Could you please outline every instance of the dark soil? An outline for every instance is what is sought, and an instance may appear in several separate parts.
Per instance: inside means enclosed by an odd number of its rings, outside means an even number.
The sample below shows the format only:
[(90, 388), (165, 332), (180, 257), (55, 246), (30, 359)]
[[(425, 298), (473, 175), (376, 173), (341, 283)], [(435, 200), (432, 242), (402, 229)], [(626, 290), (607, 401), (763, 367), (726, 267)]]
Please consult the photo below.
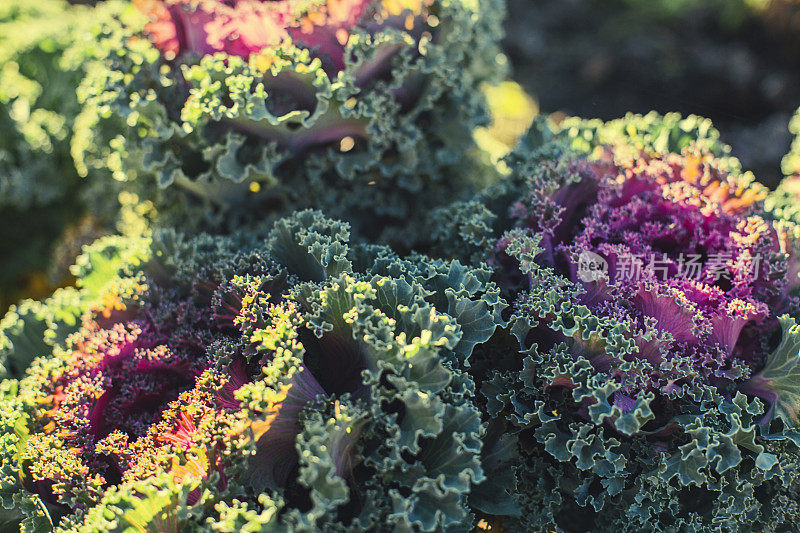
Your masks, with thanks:
[[(773, 1), (767, 9), (756, 12), (744, 6), (727, 11), (711, 0), (698, 7), (668, 14), (632, 0), (510, 0), (505, 48), (514, 68), (514, 77), (538, 99), (543, 112), (560, 112), (590, 118), (614, 119), (628, 112), (673, 111), (710, 117), (746, 168), (753, 170), (762, 182), (774, 187), (780, 177), (780, 160), (789, 148), (788, 120), (800, 103), (800, 4), (791, 0)], [(666, 0), (652, 0), (652, 4), (663, 4)]]

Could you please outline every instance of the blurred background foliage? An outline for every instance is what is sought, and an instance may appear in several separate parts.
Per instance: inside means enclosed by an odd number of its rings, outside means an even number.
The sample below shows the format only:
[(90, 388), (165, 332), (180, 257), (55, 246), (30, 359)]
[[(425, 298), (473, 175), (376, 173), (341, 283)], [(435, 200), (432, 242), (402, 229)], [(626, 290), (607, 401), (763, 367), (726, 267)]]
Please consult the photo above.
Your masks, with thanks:
[(80, 109), (75, 90), (83, 75), (81, 56), (67, 53), (73, 42), (81, 37), (92, 23), (92, 11), (88, 8), (69, 7), (61, 0), (3, 0), (0, 4), (0, 258), (0, 310), (4, 311), (7, 306), (22, 296), (43, 296), (52, 292), (53, 287), (70, 283), (69, 267), (83, 244), (92, 241), (100, 232), (99, 223), (91, 218), (79, 192), (83, 184), (74, 167), (69, 147), (72, 124)]
[[(799, 0), (510, 0), (504, 47), (512, 65), (512, 80), (486, 89), (495, 123), (474, 133), (484, 159), (503, 167), (502, 159), (537, 114), (549, 115), (552, 124), (573, 124), (571, 116), (612, 120), (629, 113), (674, 112), (711, 118), (721, 140), (765, 185), (776, 189), (782, 177), (800, 173), (800, 113), (788, 127), (800, 102), (800, 5)], [(84, 244), (114, 228), (114, 222), (97, 217), (108, 207), (87, 205), (81, 191), (91, 185), (92, 177), (79, 178), (69, 151), (72, 124), (80, 108), (75, 93), (84, 65), (80, 44), (101, 15), (94, 0), (1, 0), (0, 5), (0, 263), (0, 314), (20, 298), (46, 296), (56, 287), (71, 284), (69, 269)], [(784, 186), (781, 193), (793, 204), (795, 187)], [(596, 121), (586, 126), (596, 132)], [(597, 135), (614, 133), (612, 128)]]

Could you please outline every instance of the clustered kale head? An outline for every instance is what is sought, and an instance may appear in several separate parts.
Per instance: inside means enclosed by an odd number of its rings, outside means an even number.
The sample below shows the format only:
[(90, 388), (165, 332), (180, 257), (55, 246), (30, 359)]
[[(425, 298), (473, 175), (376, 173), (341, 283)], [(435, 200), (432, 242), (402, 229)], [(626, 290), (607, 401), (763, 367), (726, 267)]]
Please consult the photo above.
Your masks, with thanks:
[(95, 37), (97, 61), (78, 92), (84, 103), (72, 149), (82, 173), (96, 167), (110, 169), (107, 191), (114, 191), (114, 181), (156, 203), (162, 221), (214, 231), (230, 230), (239, 224), (311, 206), (351, 222), (361, 231), (379, 239), (387, 228), (410, 226), (430, 207), (473, 190), (494, 173), (469, 164), (473, 129), (489, 119), (480, 83), (496, 79), (505, 69), (498, 45), (505, 2), (498, 0), (356, 0), (304, 1), (138, 0), (141, 16), (126, 13), (102, 26)]
[(25, 530), (100, 531), (116, 530), (183, 531), (203, 528), (217, 531), (394, 529), (431, 531), (462, 530), (474, 521), (476, 514), (514, 500), (501, 467), (514, 455), (510, 436), (497, 435), (484, 420), (466, 364), (475, 346), (489, 339), (500, 322), (504, 304), (488, 269), (421, 257), (399, 258), (387, 248), (371, 245), (349, 247), (349, 227), (312, 210), (279, 220), (263, 238), (189, 237), (167, 230), (156, 232), (144, 253), (142, 269), (123, 266), (130, 273), (107, 284), (101, 299), (83, 314), (78, 329), (48, 356), (35, 359), (22, 380), (4, 382), (2, 500), (7, 521), (20, 520)]
[[(140, 0), (145, 20), (122, 4), (106, 4), (95, 41), (81, 44), (93, 57), (79, 95), (85, 103), (71, 147), (81, 173), (114, 173), (91, 193), (115, 201), (118, 193), (153, 201), (161, 227), (105, 237), (86, 247), (72, 270), (78, 282), (42, 301), (25, 300), (0, 322), (0, 524), (24, 531), (474, 531), (793, 531), (800, 516), (800, 358), (798, 230), (785, 195), (770, 194), (742, 169), (709, 121), (697, 117), (630, 115), (616, 121), (538, 120), (503, 163), (504, 179), (468, 196), (484, 169), (467, 155), (483, 111), (476, 84), (494, 75), (501, 3), (487, 0), (278, 1)], [(388, 236), (401, 250), (424, 249), (404, 256), (379, 243)]]
[(471, 371), (486, 404), (484, 413), (517, 437), (516, 490), (519, 519), (504, 522), (514, 530), (615, 531), (794, 530), (797, 518), (800, 373), (797, 227), (763, 208), (767, 192), (729, 158), (714, 156), (707, 142), (689, 143), (677, 153), (655, 148), (652, 139), (677, 135), (688, 125), (675, 122), (662, 137), (664, 122), (652, 115), (652, 127), (639, 128), (646, 117), (632, 117), (626, 140), (610, 146), (595, 145), (586, 134), (587, 150), (572, 149), (581, 131), (620, 132), (619, 125), (577, 122), (571, 134), (538, 121), (508, 160), (511, 178), (474, 198), (440, 211), (442, 253), (489, 261), (511, 307), (510, 325), (474, 351), (471, 359), (485, 362), (482, 375)]

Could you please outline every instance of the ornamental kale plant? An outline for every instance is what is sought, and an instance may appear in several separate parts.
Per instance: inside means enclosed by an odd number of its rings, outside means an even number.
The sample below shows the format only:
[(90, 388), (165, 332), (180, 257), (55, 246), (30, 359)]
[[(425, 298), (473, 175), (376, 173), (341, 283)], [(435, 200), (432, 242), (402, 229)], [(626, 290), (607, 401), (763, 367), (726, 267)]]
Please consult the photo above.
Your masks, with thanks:
[(473, 145), (472, 130), (488, 118), (480, 85), (501, 73), (504, 59), (497, 50), (504, 4), (499, 0), (339, 0), (305, 2), (246, 0), (227, 2), (216, 0), (137, 1), (146, 16), (137, 18), (127, 13), (119, 23), (106, 24), (97, 35), (97, 62), (79, 91), (85, 105), (72, 150), (83, 173), (92, 167), (109, 168), (115, 179), (144, 199), (154, 200), (164, 223), (177, 220), (182, 228), (229, 229), (241, 222), (310, 206), (353, 222), (362, 233), (378, 238), (388, 228), (410, 224), (431, 206), (466, 193), (485, 178), (485, 172), (466, 162)]
[(511, 497), (513, 479), (497, 474), (514, 451), (484, 424), (466, 363), (475, 348), (493, 335), (505, 306), (488, 270), (419, 257), (401, 259), (382, 246), (348, 247), (349, 227), (310, 210), (279, 220), (266, 238), (188, 237), (165, 229), (154, 233), (146, 262), (105, 287), (103, 300), (83, 315), (80, 328), (50, 354), (35, 359), (23, 379), (3, 381), (1, 492), (6, 521), (29, 530), (90, 531), (180, 531), (198, 529), (219, 531), (294, 530), (468, 530), (483, 511), (492, 512)]
[[(790, 531), (796, 523), (800, 434), (798, 411), (798, 299), (797, 228), (790, 222), (772, 220), (762, 207), (766, 190), (724, 158), (719, 159), (693, 144), (680, 153), (634, 152), (627, 143), (600, 149), (589, 159), (539, 122), (509, 159), (512, 179), (449, 211), (452, 248), (477, 254), (496, 238), (492, 255), (497, 279), (514, 303), (510, 329), (499, 331), (493, 340), (477, 349), (472, 360), (486, 361), (483, 377), (476, 376), (490, 416), (518, 436), (517, 493), (521, 516), (504, 522), (512, 530), (617, 531), (679, 530)], [(523, 355), (512, 356), (514, 341)]]

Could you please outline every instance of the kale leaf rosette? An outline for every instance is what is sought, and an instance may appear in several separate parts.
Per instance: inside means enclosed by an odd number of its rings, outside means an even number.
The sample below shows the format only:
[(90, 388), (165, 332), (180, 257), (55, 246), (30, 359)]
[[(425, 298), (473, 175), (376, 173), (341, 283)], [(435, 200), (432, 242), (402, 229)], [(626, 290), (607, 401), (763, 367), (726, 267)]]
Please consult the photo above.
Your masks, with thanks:
[(799, 517), (794, 495), (800, 487), (799, 369), (797, 228), (790, 222), (772, 219), (763, 207), (767, 191), (727, 156), (716, 157), (701, 143), (688, 142), (679, 154), (653, 149), (652, 137), (633, 127), (617, 143), (575, 152), (573, 141), (539, 121), (507, 161), (513, 172), (509, 181), (441, 212), (443, 254), (488, 257), (495, 267), (496, 280), (512, 302), (511, 324), (473, 352), (471, 369), (492, 421), (518, 437), (519, 461), (515, 470), (520, 517), (504, 523), (513, 529), (578, 531), (717, 530), (791, 530)]
[(479, 409), (474, 385), (464, 368), (474, 349), (494, 334), (506, 306), (487, 269), (418, 257), (401, 259), (383, 246), (348, 247), (349, 227), (310, 210), (279, 220), (265, 238), (186, 237), (168, 230), (154, 233), (145, 262), (105, 286), (103, 299), (83, 314), (79, 329), (50, 353), (34, 360), (22, 379), (3, 381), (1, 495), (4, 520), (33, 530), (88, 531), (157, 531), (368, 530), (465, 531), (478, 521), (487, 503), (472, 494), (511, 495), (510, 479), (492, 474), (512, 449), (498, 446)]
[(102, 27), (97, 36), (97, 62), (79, 92), (85, 104), (73, 149), (80, 171), (96, 166), (109, 169), (122, 186), (156, 202), (163, 221), (178, 220), (183, 228), (229, 229), (239, 222), (303, 207), (323, 208), (327, 214), (352, 221), (360, 232), (380, 234), (385, 227), (406, 225), (431, 206), (464, 194), (485, 177), (465, 162), (473, 145), (472, 130), (489, 118), (479, 85), (502, 73), (504, 60), (498, 48), (504, 4), (497, 0), (325, 0), (294, 1), (142, 0), (136, 3), (145, 15)]

